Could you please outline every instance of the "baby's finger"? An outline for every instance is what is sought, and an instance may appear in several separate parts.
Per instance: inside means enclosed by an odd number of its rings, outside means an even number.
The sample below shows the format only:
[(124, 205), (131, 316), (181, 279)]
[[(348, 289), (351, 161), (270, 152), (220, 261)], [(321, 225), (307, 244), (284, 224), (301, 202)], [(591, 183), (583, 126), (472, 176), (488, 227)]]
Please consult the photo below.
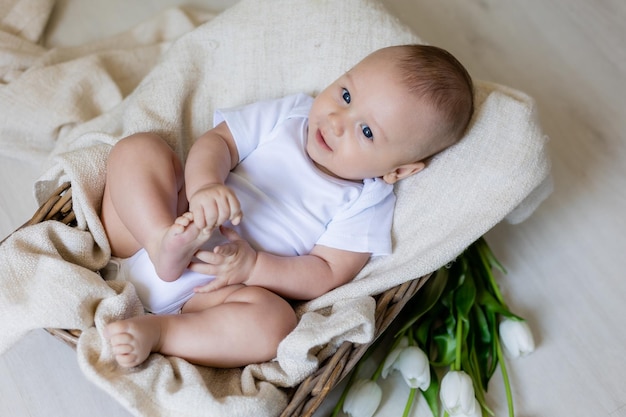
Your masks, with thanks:
[[(218, 255), (220, 255), (224, 258), (236, 254), (238, 249), (236, 244), (230, 243), (225, 243), (225, 244), (217, 246), (213, 249), (214, 253)], [(222, 230), (223, 226), (219, 229)]]
[(235, 197), (237, 196), (231, 195), (228, 200), (230, 208), (230, 214), (229, 219), (233, 225), (237, 225), (240, 223), (243, 216), (240, 205), (239, 200)]
[(237, 225), (241, 222), (243, 215), (244, 214), (240, 211), (235, 214), (235, 215), (231, 217), (231, 223), (236, 226)]
[(240, 236), (234, 229), (222, 226), (221, 225), (220, 230), (220, 231), (224, 237), (226, 237), (229, 241), (233, 242), (239, 240), (243, 240)]
[(214, 276), (217, 275), (217, 267), (214, 265), (209, 264), (202, 262), (192, 262), (188, 265), (188, 269), (194, 272), (205, 275), (210, 275)]
[[(224, 259), (224, 255), (220, 253), (213, 251), (200, 250), (196, 252), (194, 256), (199, 260), (208, 265), (218, 265), (222, 263)], [(203, 263), (197, 263), (199, 268)], [(197, 272), (202, 272), (201, 270)]]
[(204, 206), (204, 219), (205, 227), (208, 228), (213, 229), (219, 225), (220, 219), (220, 206), (219, 202), (215, 201), (211, 201), (211, 202)]
[(204, 211), (203, 207), (200, 205), (195, 205), (194, 207), (190, 206), (190, 211), (194, 220), (195, 225), (201, 230), (205, 228), (206, 227), (206, 223)]

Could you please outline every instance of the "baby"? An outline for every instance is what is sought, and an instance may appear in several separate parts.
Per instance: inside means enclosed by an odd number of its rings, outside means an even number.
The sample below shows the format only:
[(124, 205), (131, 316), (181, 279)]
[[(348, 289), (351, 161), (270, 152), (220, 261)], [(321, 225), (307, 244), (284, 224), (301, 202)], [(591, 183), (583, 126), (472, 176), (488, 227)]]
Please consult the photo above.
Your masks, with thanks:
[(416, 45), (386, 47), (370, 54), (314, 98), (302, 94), (215, 112), (215, 127), (195, 140), (184, 166), (166, 142), (153, 133), (138, 133), (118, 141), (110, 153), (101, 217), (114, 255), (126, 259), (124, 269), (150, 314), (110, 323), (104, 330), (119, 366), (138, 366), (153, 352), (180, 357), (197, 364), (219, 367), (234, 367), (273, 359), (279, 343), (296, 325), (295, 314), (288, 300), (311, 300), (353, 279), (370, 257), (391, 253), (391, 225), (394, 203), (393, 184), (421, 171), (429, 158), (461, 139), (473, 113), (473, 86), (469, 74), (453, 56), (438, 47)]

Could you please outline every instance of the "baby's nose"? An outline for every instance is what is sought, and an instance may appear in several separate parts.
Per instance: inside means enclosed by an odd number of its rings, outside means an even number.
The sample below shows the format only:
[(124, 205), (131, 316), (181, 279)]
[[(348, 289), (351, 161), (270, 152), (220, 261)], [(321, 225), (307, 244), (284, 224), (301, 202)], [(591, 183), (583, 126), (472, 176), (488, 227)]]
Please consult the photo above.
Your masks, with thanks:
[(344, 131), (344, 124), (339, 114), (335, 113), (331, 113), (329, 116), (330, 124), (333, 132), (336, 136), (340, 136), (343, 135)]

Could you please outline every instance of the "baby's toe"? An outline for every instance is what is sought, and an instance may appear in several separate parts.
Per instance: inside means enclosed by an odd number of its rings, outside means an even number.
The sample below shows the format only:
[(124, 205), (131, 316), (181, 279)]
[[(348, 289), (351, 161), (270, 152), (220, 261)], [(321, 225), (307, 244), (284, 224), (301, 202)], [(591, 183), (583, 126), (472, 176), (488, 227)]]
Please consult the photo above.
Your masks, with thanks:
[(131, 353), (134, 351), (134, 347), (132, 345), (128, 344), (113, 344), (112, 347), (112, 352), (116, 355), (126, 355)]
[(140, 362), (135, 354), (125, 354), (121, 355), (116, 355), (115, 358), (118, 364), (123, 367), (130, 368), (135, 366), (139, 364)]

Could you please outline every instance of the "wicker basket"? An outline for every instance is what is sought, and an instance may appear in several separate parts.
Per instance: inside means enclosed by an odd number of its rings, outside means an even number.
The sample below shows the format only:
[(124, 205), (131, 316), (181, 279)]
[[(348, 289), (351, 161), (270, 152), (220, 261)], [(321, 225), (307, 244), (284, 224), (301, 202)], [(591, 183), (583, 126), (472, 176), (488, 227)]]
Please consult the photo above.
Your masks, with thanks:
[[(297, 386), (286, 390), (289, 400), (289, 404), (282, 413), (280, 417), (310, 417), (319, 407), (328, 394), (353, 368), (371, 344), (357, 345), (350, 342), (344, 342), (336, 352), (322, 364), (316, 372), (308, 377)], [(390, 289), (376, 296), (376, 312), (375, 337), (378, 338), (387, 328), (409, 300), (425, 282), (428, 276), (423, 276)], [(72, 192), (70, 183), (64, 183), (52, 195), (21, 228), (48, 220), (59, 221), (71, 227), (75, 226), (75, 217), (72, 207)], [(80, 332), (75, 330), (57, 329), (47, 329), (48, 332), (75, 348)]]

